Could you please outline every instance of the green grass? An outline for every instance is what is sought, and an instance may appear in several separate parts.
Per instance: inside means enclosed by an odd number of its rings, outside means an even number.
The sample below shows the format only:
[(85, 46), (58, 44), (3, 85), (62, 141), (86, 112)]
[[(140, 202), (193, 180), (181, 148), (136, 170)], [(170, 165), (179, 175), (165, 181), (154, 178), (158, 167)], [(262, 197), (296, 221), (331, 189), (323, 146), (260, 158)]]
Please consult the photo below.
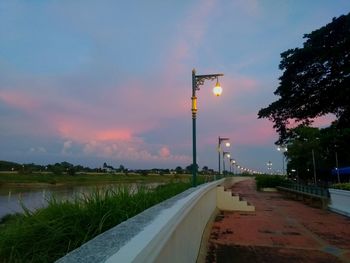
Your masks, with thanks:
[(150, 207), (179, 193), (191, 187), (190, 183), (179, 182), (159, 186), (152, 190), (141, 186), (136, 192), (131, 192), (130, 188), (122, 187), (116, 190), (108, 190), (103, 192), (96, 190), (93, 194), (78, 198), (72, 201), (58, 201), (53, 198), (49, 201), (48, 207), (31, 212), (27, 210), (24, 215), (15, 215), (9, 216), (3, 219), (0, 225), (0, 256), (1, 262), (52, 262), (96, 236), (105, 231)]
[(280, 176), (276, 175), (268, 175), (264, 174), (266, 175), (260, 175), (255, 177), (257, 189), (259, 190), (263, 188), (273, 188), (277, 186), (281, 185), (286, 181), (285, 177)]
[(339, 189), (342, 190), (346, 190), (350, 191), (350, 183), (337, 183), (339, 184), (335, 184), (330, 187), (331, 188)]

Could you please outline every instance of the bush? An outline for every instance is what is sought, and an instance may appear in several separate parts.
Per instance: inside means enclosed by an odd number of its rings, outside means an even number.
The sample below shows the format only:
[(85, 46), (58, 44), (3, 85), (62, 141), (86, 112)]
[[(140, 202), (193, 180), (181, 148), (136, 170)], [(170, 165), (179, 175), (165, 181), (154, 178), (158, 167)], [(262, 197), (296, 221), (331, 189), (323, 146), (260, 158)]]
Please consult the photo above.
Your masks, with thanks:
[(259, 190), (263, 188), (272, 188), (283, 185), (285, 182), (286, 181), (285, 177), (280, 176), (276, 175), (260, 175), (255, 177), (257, 189)]
[(337, 183), (339, 184), (335, 184), (330, 187), (331, 188), (343, 190), (347, 190), (350, 191), (350, 183)]

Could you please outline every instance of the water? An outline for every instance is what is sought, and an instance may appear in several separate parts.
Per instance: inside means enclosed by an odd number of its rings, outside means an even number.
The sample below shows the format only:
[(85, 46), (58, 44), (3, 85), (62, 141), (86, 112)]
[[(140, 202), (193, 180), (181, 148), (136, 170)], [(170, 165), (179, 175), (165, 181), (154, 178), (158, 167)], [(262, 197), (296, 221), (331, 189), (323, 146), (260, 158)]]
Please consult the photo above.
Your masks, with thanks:
[[(58, 186), (32, 187), (12, 187), (10, 188), (0, 187), (0, 218), (8, 214), (21, 213), (23, 212), (22, 204), (27, 208), (32, 211), (38, 208), (46, 207), (47, 201), (53, 196), (59, 200), (65, 200), (88, 194), (95, 190), (96, 190), (96, 186), (90, 186), (74, 185), (72, 186)], [(104, 191), (107, 189), (114, 189), (121, 186), (128, 186), (131, 190), (136, 190), (139, 184), (109, 184), (107, 185), (99, 185), (98, 188), (99, 190)], [(160, 183), (152, 183), (150, 184), (142, 184), (148, 187), (156, 187)]]

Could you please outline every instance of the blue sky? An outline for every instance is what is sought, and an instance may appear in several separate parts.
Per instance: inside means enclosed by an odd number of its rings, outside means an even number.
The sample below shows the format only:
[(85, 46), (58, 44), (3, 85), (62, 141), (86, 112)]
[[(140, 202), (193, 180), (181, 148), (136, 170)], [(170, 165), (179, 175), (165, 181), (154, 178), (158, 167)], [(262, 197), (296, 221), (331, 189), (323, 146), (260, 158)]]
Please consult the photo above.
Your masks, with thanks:
[[(217, 169), (217, 157), (216, 146), (218, 136), (230, 137), (232, 146), (229, 150), (238, 163), (252, 169), (266, 171), (266, 162), (272, 160), (274, 170), (282, 168), (282, 158), (274, 145), (277, 136), (268, 120), (257, 120), (257, 111), (275, 100), (273, 92), (278, 85), (280, 53), (290, 48), (301, 46), (303, 42), (303, 35), (329, 23), (332, 19), (350, 11), (350, 2), (346, 0), (329, 1), (319, 0), (301, 1), (256, 0), (152, 1), (30, 1), (2, 0), (0, 6), (0, 159), (19, 162), (50, 163), (64, 161), (96, 167), (101, 166), (105, 162), (118, 167), (120, 163), (129, 168), (142, 168), (188, 166), (191, 162), (192, 155), (190, 98), (191, 94), (191, 69), (196, 68), (198, 74), (225, 73), (220, 82), (224, 91), (221, 97), (212, 97), (211, 88), (215, 83), (206, 82), (198, 93), (197, 145), (199, 165)], [(315, 125), (328, 125), (331, 116), (317, 121)]]

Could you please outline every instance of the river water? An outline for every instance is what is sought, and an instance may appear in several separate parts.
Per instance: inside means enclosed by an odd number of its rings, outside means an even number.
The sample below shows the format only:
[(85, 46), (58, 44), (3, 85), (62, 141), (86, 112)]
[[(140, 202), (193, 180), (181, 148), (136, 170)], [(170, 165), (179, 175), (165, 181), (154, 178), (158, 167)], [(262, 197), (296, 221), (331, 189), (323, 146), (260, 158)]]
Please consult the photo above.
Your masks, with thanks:
[[(140, 184), (107, 184), (103, 185), (99, 185), (98, 188), (95, 186), (78, 185), (62, 186), (53, 186), (31, 187), (0, 187), (0, 219), (7, 214), (22, 213), (23, 211), (22, 205), (32, 211), (38, 208), (44, 207), (47, 205), (47, 201), (53, 196), (58, 200), (65, 200), (70, 199), (91, 193), (97, 189), (100, 191), (104, 191), (107, 189), (115, 189), (121, 186), (126, 186), (130, 188), (135, 190)], [(142, 184), (148, 187), (156, 187), (160, 183), (151, 183), (149, 184)]]

